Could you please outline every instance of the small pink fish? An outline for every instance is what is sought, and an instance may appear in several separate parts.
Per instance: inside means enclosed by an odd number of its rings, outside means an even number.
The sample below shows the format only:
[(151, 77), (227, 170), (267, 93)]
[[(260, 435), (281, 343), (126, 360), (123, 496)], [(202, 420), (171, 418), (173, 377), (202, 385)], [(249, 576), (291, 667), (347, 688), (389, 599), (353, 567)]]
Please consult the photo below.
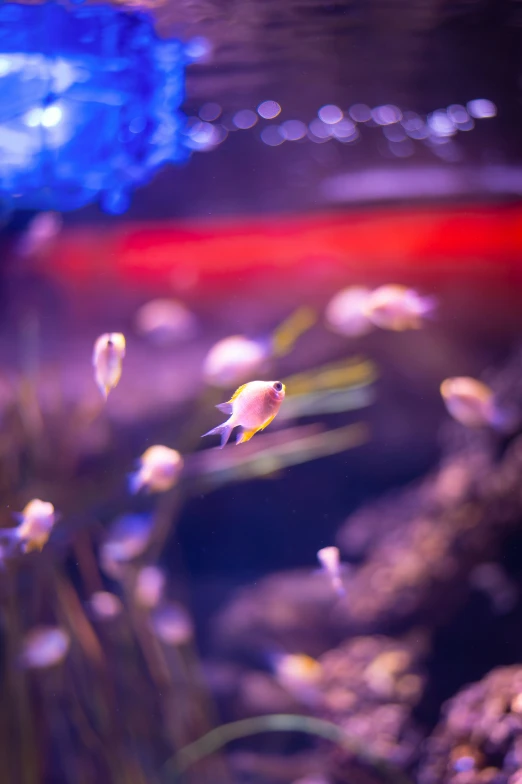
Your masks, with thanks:
[(122, 371), (122, 362), (125, 355), (126, 343), (124, 335), (120, 333), (107, 333), (102, 335), (96, 340), (93, 351), (92, 361), (95, 372), (95, 376), (96, 382), (104, 398), (107, 399), (109, 392), (116, 387), (120, 380)]
[(164, 593), (166, 582), (166, 577), (164, 572), (157, 566), (151, 565), (141, 568), (136, 577), (134, 593), (134, 598), (137, 604), (142, 608), (151, 609), (159, 605)]
[(496, 403), (493, 392), (487, 385), (471, 377), (454, 377), (443, 380), (440, 391), (447, 409), (452, 417), (465, 426), (471, 428), (489, 426), (499, 430), (509, 430), (515, 419), (499, 409)]
[(92, 594), (89, 602), (89, 606), (92, 614), (98, 621), (111, 620), (120, 615), (123, 610), (123, 606), (119, 597), (112, 593), (105, 591), (97, 591)]
[(266, 335), (257, 339), (250, 339), (242, 335), (233, 335), (218, 341), (209, 351), (204, 361), (203, 374), (206, 382), (215, 387), (226, 388), (242, 382), (247, 378), (262, 371), (271, 358), (285, 356), (291, 351), (297, 340), (316, 323), (316, 315), (314, 310), (306, 306), (301, 306), (277, 327), (271, 335)]
[(162, 445), (155, 445), (148, 448), (141, 457), (139, 470), (130, 477), (129, 483), (131, 492), (136, 493), (144, 487), (150, 492), (163, 492), (172, 488), (176, 483), (183, 468), (183, 460), (180, 454), (175, 450)]
[(60, 627), (52, 626), (40, 626), (34, 628), (25, 635), (20, 656), (20, 663), (25, 667), (31, 669), (43, 669), (55, 666), (63, 661), (67, 654), (70, 646), (70, 638), (68, 633)]
[(46, 250), (61, 231), (63, 221), (60, 213), (50, 212), (43, 212), (34, 217), (20, 241), (17, 248), (19, 255), (25, 257), (37, 255), (41, 252)]
[(316, 555), (325, 573), (330, 577), (333, 590), (340, 597), (345, 595), (345, 590), (342, 582), (341, 573), (340, 553), (338, 547), (331, 546), (320, 549)]
[(50, 536), (57, 519), (57, 515), (52, 503), (42, 501), (38, 499), (32, 499), (25, 507), (21, 513), (15, 515), (20, 521), (18, 526), (13, 529), (2, 529), (1, 536), (11, 541), (11, 548), (20, 545), (23, 552), (42, 551)]
[(368, 318), (375, 326), (392, 331), (402, 331), (421, 328), (424, 318), (433, 312), (436, 307), (436, 300), (431, 297), (423, 297), (414, 290), (401, 285), (390, 284), (379, 287), (371, 293), (365, 305), (364, 310)]
[(167, 345), (187, 340), (193, 337), (196, 331), (196, 320), (192, 313), (179, 301), (165, 298), (152, 300), (143, 305), (137, 312), (135, 318), (136, 331), (156, 344)]
[(230, 415), (227, 421), (206, 433), (202, 436), (215, 435), (221, 435), (221, 449), (225, 446), (233, 429), (239, 425), (242, 429), (235, 443), (239, 444), (248, 441), (259, 431), (263, 430), (270, 424), (277, 414), (285, 395), (285, 385), (279, 381), (252, 381), (239, 387), (228, 402), (217, 405), (218, 409), (224, 413)]
[(319, 697), (321, 680), (323, 673), (322, 666), (317, 660), (306, 654), (301, 653), (297, 654), (276, 654), (271, 657), (275, 678), (282, 687), (300, 701), (306, 704), (314, 704)]
[(120, 579), (125, 564), (143, 554), (148, 548), (153, 531), (154, 521), (153, 517), (149, 515), (130, 514), (119, 517), (110, 526), (106, 539), (100, 549), (100, 561), (103, 569), (107, 574), (115, 579)]
[(171, 646), (181, 646), (186, 644), (192, 640), (194, 631), (192, 621), (187, 611), (179, 604), (175, 602), (167, 602), (156, 609), (150, 620), (150, 625), (152, 630), (158, 639), (166, 645)]
[(340, 291), (331, 299), (326, 308), (325, 315), (327, 323), (331, 330), (347, 337), (359, 337), (372, 331), (374, 326), (369, 319), (366, 310), (367, 304), (372, 293), (368, 288), (361, 286), (351, 286)]
[(210, 350), (204, 362), (203, 373), (206, 382), (217, 387), (228, 387), (240, 382), (255, 372), (259, 371), (270, 354), (270, 345), (268, 341), (250, 339), (240, 335), (233, 335), (218, 341)]

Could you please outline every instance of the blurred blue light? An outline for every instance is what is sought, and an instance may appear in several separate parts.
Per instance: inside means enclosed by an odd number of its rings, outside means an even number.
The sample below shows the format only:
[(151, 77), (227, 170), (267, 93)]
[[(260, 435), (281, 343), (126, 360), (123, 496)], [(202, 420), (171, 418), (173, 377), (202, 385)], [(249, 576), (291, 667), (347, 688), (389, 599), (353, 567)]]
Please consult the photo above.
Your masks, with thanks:
[(352, 140), (359, 136), (357, 129), (352, 121), (347, 119), (343, 119), (332, 127), (332, 135), (336, 138), (343, 141), (348, 139)]
[(210, 102), (203, 105), (199, 111), (199, 116), (203, 121), (207, 122), (211, 122), (217, 119), (221, 114), (222, 110), (219, 104)]
[(281, 124), (281, 131), (285, 139), (293, 141), (297, 141), (305, 137), (307, 130), (307, 126), (301, 120), (287, 120)]
[(374, 121), (379, 125), (388, 125), (400, 121), (402, 118), (402, 112), (397, 106), (391, 105), (381, 105), (372, 110), (371, 115)]
[(343, 112), (338, 106), (334, 105), (325, 105), (320, 108), (318, 112), (318, 117), (325, 123), (331, 125), (338, 123), (343, 117)]
[(247, 109), (245, 110), (241, 110), (236, 113), (233, 118), (233, 122), (235, 126), (239, 129), (245, 130), (253, 127), (258, 121), (258, 117), (255, 112)]
[(370, 120), (372, 116), (371, 109), (365, 104), (354, 104), (349, 110), (350, 117), (357, 122), (366, 122)]
[(260, 135), (263, 142), (269, 146), (273, 147), (278, 146), (284, 142), (285, 138), (282, 134), (281, 130), (276, 126), (272, 125), (268, 126), (262, 130)]
[(184, 97), (184, 68), (192, 59), (208, 54), (209, 46), (202, 38), (185, 45), (177, 40), (161, 40), (156, 37), (151, 18), (142, 13), (126, 12), (107, 6), (67, 8), (51, 1), (41, 5), (19, 5), (11, 2), (0, 6), (0, 84), (2, 95), (0, 110), (0, 201), (4, 209), (16, 208), (65, 211), (78, 208), (96, 200), (110, 213), (120, 213), (127, 209), (133, 189), (149, 181), (160, 166), (185, 159), (189, 153), (184, 132), (185, 119), (179, 108)]
[(257, 109), (258, 113), (262, 118), (267, 119), (273, 119), (280, 114), (281, 110), (280, 104), (272, 100), (268, 100), (263, 102), (259, 105)]
[(428, 125), (433, 133), (438, 136), (450, 136), (456, 133), (456, 128), (454, 123), (444, 110), (437, 110), (428, 116)]
[(196, 37), (187, 43), (185, 49), (187, 57), (192, 60), (203, 60), (209, 57), (212, 51), (210, 43), (205, 37)]
[(479, 119), (495, 117), (497, 113), (497, 107), (493, 102), (487, 99), (474, 99), (476, 100), (469, 101), (467, 105), (467, 109), (472, 116)]

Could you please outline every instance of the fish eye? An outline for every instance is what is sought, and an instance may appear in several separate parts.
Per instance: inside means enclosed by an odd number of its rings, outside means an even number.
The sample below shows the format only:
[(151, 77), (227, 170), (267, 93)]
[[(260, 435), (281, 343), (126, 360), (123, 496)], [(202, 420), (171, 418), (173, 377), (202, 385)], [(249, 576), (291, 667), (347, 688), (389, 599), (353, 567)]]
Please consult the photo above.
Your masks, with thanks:
[(273, 388), (278, 392), (282, 391), (283, 387), (283, 386), (282, 382), (278, 381), (277, 381), (273, 384)]

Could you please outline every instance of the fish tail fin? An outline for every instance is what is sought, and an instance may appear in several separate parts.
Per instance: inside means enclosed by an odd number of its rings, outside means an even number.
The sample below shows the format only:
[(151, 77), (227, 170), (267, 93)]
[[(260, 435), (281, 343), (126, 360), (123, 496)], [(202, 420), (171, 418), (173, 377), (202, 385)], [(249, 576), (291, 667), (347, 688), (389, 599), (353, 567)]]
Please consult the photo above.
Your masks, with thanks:
[(506, 408), (499, 408), (495, 407), (491, 417), (490, 424), (493, 429), (502, 434), (508, 434), (516, 430), (520, 423), (520, 418), (517, 414), (514, 409)]
[(424, 317), (433, 318), (438, 307), (438, 301), (437, 297), (433, 296), (422, 296), (418, 298), (419, 309), (420, 315)]
[(342, 597), (346, 596), (346, 591), (343, 584), (341, 577), (337, 576), (332, 579), (332, 586), (337, 596)]
[[(0, 546), (0, 564), (2, 564), (5, 559), (11, 557), (18, 548), (22, 542), (19, 532), (19, 530), (16, 526), (15, 528), (5, 529), (1, 529), (0, 534), (0, 540), (2, 543)], [(22, 548), (23, 550), (23, 543)]]
[(6, 541), (10, 543), (16, 542), (20, 541), (20, 535), (18, 527), (12, 528), (4, 528), (0, 529), (0, 541)]
[(201, 436), (204, 437), (211, 435), (221, 435), (221, 441), (220, 448), (222, 449), (227, 443), (234, 426), (229, 419), (224, 423), (216, 427)]
[(281, 357), (289, 353), (298, 339), (316, 323), (317, 317), (315, 310), (312, 307), (302, 306), (295, 311), (276, 328), (272, 337), (272, 354), (276, 357)]
[(250, 440), (254, 436), (256, 432), (260, 429), (258, 428), (251, 430), (242, 430), (238, 435), (236, 440), (236, 444), (244, 443)]
[(224, 403), (217, 404), (215, 407), (224, 414), (231, 416), (233, 407), (232, 403), (228, 402), (224, 402)]
[(144, 480), (141, 469), (133, 473), (128, 475), (128, 487), (131, 494), (137, 494), (142, 488), (144, 484)]
[(98, 381), (97, 384), (101, 394), (104, 399), (104, 401), (107, 401), (110, 390), (110, 387), (102, 382)]

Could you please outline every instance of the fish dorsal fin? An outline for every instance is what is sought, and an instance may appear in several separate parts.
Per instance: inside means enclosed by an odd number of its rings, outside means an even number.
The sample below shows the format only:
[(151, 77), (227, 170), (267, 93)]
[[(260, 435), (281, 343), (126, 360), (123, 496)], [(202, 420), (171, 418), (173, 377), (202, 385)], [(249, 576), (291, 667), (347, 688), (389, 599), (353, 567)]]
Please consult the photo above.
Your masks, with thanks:
[(234, 393), (228, 402), (231, 403), (235, 400), (248, 385), (248, 383), (244, 383), (246, 384), (241, 385)]

